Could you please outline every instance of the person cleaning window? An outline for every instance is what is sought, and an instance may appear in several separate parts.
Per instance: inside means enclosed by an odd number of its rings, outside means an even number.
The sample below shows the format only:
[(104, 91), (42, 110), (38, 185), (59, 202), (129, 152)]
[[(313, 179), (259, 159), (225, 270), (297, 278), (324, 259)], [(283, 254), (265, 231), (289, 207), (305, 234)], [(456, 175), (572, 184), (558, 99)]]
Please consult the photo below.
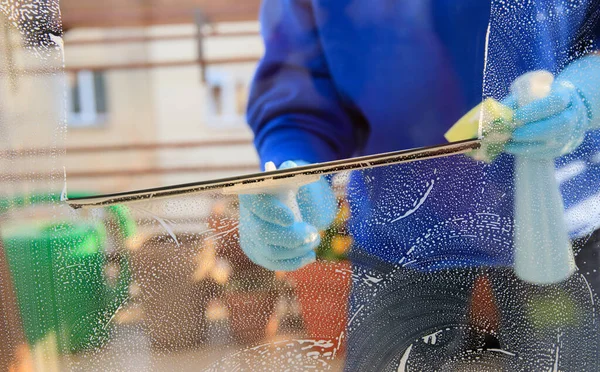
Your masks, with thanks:
[[(600, 213), (600, 168), (598, 160), (600, 143), (600, 47), (599, 1), (536, 0), (532, 1), (430, 0), (423, 1), (377, 0), (286, 1), (263, 0), (261, 23), (266, 50), (255, 75), (249, 100), (247, 118), (255, 136), (255, 144), (262, 163), (271, 162), (281, 168), (444, 143), (444, 133), (486, 95), (500, 99), (515, 110), (513, 119), (518, 123), (503, 154), (489, 165), (460, 156), (373, 169), (352, 173), (347, 187), (351, 212), (349, 227), (354, 239), (355, 269), (371, 260), (423, 273), (443, 270), (511, 266), (513, 257), (513, 155), (556, 160), (571, 240), (589, 238), (577, 262), (596, 290), (600, 290), (600, 278), (582, 265), (598, 268)], [(253, 262), (271, 270), (293, 271), (315, 260), (314, 248), (319, 244), (318, 231), (328, 227), (335, 215), (335, 199), (326, 178), (300, 188), (296, 197), (303, 221), (295, 221), (294, 212), (275, 195), (240, 195), (240, 241), (243, 250)], [(549, 70), (555, 79), (548, 96), (520, 107), (509, 93), (510, 83), (527, 72)]]

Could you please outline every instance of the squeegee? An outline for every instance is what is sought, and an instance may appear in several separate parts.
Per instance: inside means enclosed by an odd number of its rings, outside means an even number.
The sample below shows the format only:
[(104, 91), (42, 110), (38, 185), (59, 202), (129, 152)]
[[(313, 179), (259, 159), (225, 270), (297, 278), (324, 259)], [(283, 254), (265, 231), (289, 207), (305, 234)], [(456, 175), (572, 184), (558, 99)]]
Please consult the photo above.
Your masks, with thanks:
[(320, 176), (346, 171), (351, 171), (450, 156), (470, 152), (479, 149), (480, 143), (479, 139), (471, 139), (440, 145), (385, 153), (335, 161), (318, 163), (286, 169), (276, 170), (272, 165), (268, 166), (265, 172), (213, 180), (117, 193), (85, 197), (69, 198), (65, 200), (73, 209), (100, 207), (191, 195), (213, 191), (219, 191), (225, 194), (240, 194), (263, 193), (273, 190), (295, 189), (301, 186), (318, 180)]

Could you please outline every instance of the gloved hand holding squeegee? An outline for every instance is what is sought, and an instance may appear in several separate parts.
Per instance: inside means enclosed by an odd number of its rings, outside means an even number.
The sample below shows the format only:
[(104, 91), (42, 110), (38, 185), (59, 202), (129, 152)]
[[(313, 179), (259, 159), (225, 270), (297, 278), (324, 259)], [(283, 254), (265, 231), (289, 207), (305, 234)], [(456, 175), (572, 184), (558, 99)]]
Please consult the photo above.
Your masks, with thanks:
[[(336, 199), (327, 181), (320, 176), (296, 176), (294, 180), (295, 188), (275, 184), (270, 188), (263, 185), (254, 192), (244, 187), (244, 194), (239, 196), (240, 206), (240, 243), (243, 250), (250, 259), (257, 264), (271, 270), (284, 271), (293, 271), (314, 261), (316, 257), (315, 250), (320, 242), (319, 230), (327, 228), (333, 221), (337, 207)], [(308, 164), (302, 161), (286, 161), (278, 169), (284, 169)], [(276, 169), (275, 163), (267, 163), (266, 170), (271, 171)]]

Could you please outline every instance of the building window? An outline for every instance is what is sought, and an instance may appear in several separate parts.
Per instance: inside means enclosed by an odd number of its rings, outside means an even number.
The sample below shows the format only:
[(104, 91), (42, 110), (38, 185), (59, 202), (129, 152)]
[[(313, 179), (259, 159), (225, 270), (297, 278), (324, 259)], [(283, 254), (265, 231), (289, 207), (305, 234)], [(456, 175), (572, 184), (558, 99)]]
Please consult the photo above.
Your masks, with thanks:
[(207, 84), (206, 88), (207, 96), (206, 114), (207, 125), (212, 127), (225, 128), (237, 127), (245, 125), (245, 114), (248, 96), (248, 83), (251, 77), (252, 72), (248, 73), (244, 70), (239, 71), (223, 69), (209, 70), (207, 77)]
[(100, 125), (105, 121), (107, 113), (105, 71), (96, 71), (82, 70), (70, 76), (68, 95), (68, 124), (72, 127), (91, 127)]

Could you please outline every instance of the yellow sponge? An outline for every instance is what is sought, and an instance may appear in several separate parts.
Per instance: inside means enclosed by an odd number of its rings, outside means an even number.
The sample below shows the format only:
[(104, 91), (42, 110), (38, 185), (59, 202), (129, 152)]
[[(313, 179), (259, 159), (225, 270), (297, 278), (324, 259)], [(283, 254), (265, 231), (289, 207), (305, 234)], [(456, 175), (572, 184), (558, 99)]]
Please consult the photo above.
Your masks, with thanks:
[(481, 148), (468, 155), (478, 160), (489, 162), (493, 161), (503, 150), (504, 145), (509, 139), (513, 128), (512, 125), (513, 113), (512, 109), (500, 103), (492, 98), (488, 98), (480, 104), (468, 112), (445, 133), (445, 138), (450, 142), (454, 142), (463, 140), (474, 139), (480, 136), (479, 126), (482, 125), (481, 132), (482, 139)]
[(485, 131), (486, 127), (494, 121), (501, 120), (508, 122), (512, 121), (513, 113), (511, 109), (492, 98), (488, 98), (472, 109), (454, 124), (445, 134), (445, 138), (450, 142), (454, 142), (462, 140), (473, 139), (479, 137), (479, 127), (480, 121), (483, 125), (482, 131)]

